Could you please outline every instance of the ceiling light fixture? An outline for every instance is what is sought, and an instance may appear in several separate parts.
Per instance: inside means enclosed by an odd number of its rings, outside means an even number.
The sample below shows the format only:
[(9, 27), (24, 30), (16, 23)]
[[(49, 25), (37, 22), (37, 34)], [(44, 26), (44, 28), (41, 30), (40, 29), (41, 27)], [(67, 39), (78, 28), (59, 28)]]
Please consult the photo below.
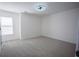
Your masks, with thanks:
[(44, 11), (46, 10), (48, 6), (45, 4), (35, 4), (34, 7), (36, 11), (41, 11), (39, 12)]

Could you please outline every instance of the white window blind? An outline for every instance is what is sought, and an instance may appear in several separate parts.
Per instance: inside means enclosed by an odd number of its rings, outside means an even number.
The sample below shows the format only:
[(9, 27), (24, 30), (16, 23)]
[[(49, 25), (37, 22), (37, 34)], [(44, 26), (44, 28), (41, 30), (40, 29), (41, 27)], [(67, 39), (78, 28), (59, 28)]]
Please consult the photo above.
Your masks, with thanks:
[(13, 21), (12, 17), (0, 17), (1, 23), (1, 29), (2, 35), (9, 35), (13, 34)]

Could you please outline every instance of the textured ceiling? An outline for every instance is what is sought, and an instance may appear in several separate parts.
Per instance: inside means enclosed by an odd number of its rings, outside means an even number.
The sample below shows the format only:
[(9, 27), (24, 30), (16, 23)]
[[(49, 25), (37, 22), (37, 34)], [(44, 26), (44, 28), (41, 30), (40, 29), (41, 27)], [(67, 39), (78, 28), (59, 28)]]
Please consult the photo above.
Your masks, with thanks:
[[(26, 13), (39, 14), (51, 14), (63, 11), (72, 9), (79, 8), (79, 3), (77, 2), (0, 2), (0, 9), (3, 10), (14, 12), (19, 13), (25, 12)], [(48, 6), (48, 7), (46, 11), (40, 12), (39, 12), (34, 9), (34, 5), (38, 3), (45, 4), (49, 5)]]

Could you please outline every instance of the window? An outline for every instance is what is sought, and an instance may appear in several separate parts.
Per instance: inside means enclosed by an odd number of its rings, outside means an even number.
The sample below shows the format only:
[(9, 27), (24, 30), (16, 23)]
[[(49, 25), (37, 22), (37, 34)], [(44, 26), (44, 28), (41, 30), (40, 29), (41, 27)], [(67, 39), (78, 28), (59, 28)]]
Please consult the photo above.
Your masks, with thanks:
[(9, 35), (13, 34), (13, 21), (12, 17), (0, 17), (1, 23), (1, 29), (2, 35)]

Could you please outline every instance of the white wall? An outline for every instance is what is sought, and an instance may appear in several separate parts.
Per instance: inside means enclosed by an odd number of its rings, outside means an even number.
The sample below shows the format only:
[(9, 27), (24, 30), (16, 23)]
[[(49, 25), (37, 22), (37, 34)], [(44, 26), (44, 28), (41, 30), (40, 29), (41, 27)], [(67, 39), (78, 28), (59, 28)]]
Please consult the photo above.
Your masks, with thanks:
[(2, 36), (2, 40), (4, 41), (9, 40), (19, 39), (19, 14), (6, 11), (0, 10), (0, 18), (1, 16), (4, 17), (12, 17), (13, 19), (13, 29), (14, 27), (13, 31), (14, 29), (14, 34), (12, 35)]
[(40, 17), (37, 15), (32, 14), (22, 13), (21, 16), (21, 38), (24, 39), (35, 37), (40, 36)]
[(78, 40), (77, 43), (78, 41), (77, 47), (78, 45), (78, 51), (79, 49), (79, 13), (78, 16)]
[[(78, 13), (78, 17), (77, 28), (77, 33), (78, 35), (77, 34), (76, 46), (76, 50), (79, 50), (79, 11)], [(78, 10), (79, 10), (79, 9), (78, 8)]]
[(47, 16), (49, 15), (45, 16), (42, 16), (31, 14), (24, 13), (20, 14), (9, 12), (1, 10), (0, 11), (0, 16), (4, 16), (13, 17), (14, 30), (14, 34), (13, 35), (3, 36), (3, 41), (7, 40), (18, 39), (20, 38), (25, 39), (33, 37), (36, 37), (41, 35), (46, 36), (53, 38), (55, 38), (59, 40), (65, 41), (73, 43), (76, 43), (77, 36), (76, 38), (77, 34), (76, 36), (77, 30), (76, 32), (78, 17), (77, 13), (78, 15), (79, 11), (78, 13), (79, 9), (74, 9), (72, 10), (66, 11), (54, 14)]
[[(1, 54), (1, 44), (2, 40), (1, 39), (2, 39), (1, 34), (1, 29), (0, 31), (0, 56)], [(1, 26), (1, 25), (0, 24), (0, 26)]]
[(77, 35), (76, 31), (77, 27), (78, 15), (79, 9), (75, 9), (67, 11), (66, 11), (54, 14), (47, 16), (45, 16), (42, 20), (42, 35), (45, 36), (46, 36), (60, 40), (69, 42), (74, 43), (76, 43)]

